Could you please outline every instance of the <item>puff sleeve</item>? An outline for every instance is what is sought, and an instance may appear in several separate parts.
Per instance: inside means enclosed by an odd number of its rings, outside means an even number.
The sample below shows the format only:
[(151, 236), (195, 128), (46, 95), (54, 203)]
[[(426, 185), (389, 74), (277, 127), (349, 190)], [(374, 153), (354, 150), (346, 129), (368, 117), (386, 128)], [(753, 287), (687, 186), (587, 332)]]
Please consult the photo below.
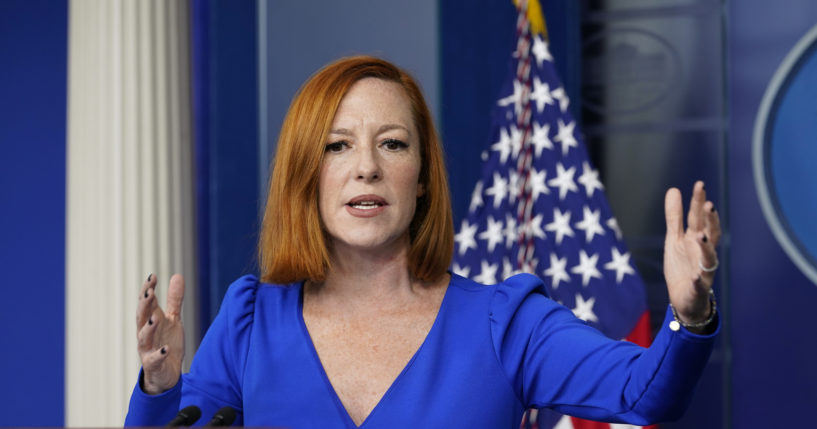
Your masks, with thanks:
[(684, 329), (671, 330), (668, 323), (673, 319), (670, 311), (652, 345), (646, 349), (629, 342), (611, 340), (573, 315), (571, 311), (548, 298), (541, 280), (534, 276), (524, 274), (512, 277), (497, 286), (490, 312), (492, 341), (500, 363), (521, 402), (527, 407), (548, 408), (574, 416), (593, 420), (644, 425), (678, 418), (687, 407), (696, 384), (709, 358), (719, 326), (715, 333), (705, 336), (695, 335)]
[(144, 392), (138, 381), (133, 391), (124, 426), (162, 426), (168, 423), (180, 409), (190, 405), (196, 405), (202, 410), (202, 416), (195, 425), (204, 425), (217, 410), (225, 406), (233, 407), (237, 412), (235, 425), (243, 425), (242, 387), (243, 376), (253, 323), (254, 307), (258, 286), (258, 280), (252, 276), (244, 276), (235, 281), (229, 288), (225, 296), (218, 314), (205, 335), (193, 360), (190, 372), (181, 376), (179, 382), (171, 389), (158, 395), (149, 395)]

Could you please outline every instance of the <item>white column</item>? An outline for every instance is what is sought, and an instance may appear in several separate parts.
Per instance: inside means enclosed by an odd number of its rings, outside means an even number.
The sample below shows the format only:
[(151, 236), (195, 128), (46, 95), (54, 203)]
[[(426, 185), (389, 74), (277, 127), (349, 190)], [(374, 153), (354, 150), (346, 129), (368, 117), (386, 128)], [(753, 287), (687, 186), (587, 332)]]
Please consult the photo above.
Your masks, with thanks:
[(139, 369), (135, 335), (135, 315), (139, 288), (150, 272), (159, 276), (158, 296), (163, 304), (169, 275), (183, 273), (187, 286), (183, 313), (186, 335), (187, 362), (197, 347), (195, 228), (190, 79), (189, 3), (185, 0), (74, 0), (70, 2), (66, 279), (66, 426), (121, 426)]

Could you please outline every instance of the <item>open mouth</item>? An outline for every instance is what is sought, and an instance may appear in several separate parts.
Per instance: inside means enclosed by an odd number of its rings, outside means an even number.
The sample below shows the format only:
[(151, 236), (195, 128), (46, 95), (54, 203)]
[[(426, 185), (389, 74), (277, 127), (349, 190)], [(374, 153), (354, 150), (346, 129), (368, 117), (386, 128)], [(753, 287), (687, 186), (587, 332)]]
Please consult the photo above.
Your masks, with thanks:
[(374, 201), (364, 201), (360, 202), (346, 204), (352, 207), (357, 209), (361, 209), (365, 210), (372, 209), (382, 206), (384, 204)]
[(385, 201), (381, 198), (369, 195), (364, 196), (360, 196), (350, 201), (346, 205), (356, 209), (365, 210), (371, 210), (387, 205)]

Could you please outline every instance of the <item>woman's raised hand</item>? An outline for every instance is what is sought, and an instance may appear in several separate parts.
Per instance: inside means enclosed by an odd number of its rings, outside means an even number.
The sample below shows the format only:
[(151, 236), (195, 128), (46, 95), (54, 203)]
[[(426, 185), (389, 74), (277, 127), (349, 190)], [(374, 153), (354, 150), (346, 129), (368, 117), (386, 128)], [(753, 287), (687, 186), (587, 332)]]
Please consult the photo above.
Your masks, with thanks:
[(712, 286), (718, 262), (717, 254), (715, 249), (721, 236), (719, 216), (711, 201), (707, 201), (703, 182), (697, 181), (694, 186), (687, 219), (687, 229), (684, 230), (682, 195), (677, 188), (672, 188), (667, 191), (665, 199), (665, 213), (667, 227), (664, 252), (664, 273), (671, 302), (682, 322), (692, 324), (706, 320), (710, 314), (709, 293)]
[(156, 394), (166, 391), (176, 385), (181, 374), (181, 368), (184, 355), (184, 335), (181, 314), (182, 305), (184, 294), (184, 280), (181, 275), (177, 274), (171, 277), (167, 295), (166, 311), (162, 310), (157, 301), (155, 290), (157, 280), (155, 275), (150, 275), (141, 288), (137, 312), (137, 334), (138, 350), (144, 373), (142, 388), (147, 394)]

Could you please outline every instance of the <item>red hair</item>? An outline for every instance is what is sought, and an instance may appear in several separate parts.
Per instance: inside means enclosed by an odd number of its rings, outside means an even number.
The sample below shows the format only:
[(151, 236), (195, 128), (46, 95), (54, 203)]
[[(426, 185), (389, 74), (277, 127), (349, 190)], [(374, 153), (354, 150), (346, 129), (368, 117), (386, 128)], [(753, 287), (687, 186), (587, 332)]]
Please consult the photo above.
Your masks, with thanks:
[(419, 180), (425, 192), (417, 201), (415, 213), (409, 228), (411, 243), (409, 254), (409, 271), (414, 277), (424, 281), (434, 281), (446, 272), (452, 258), (454, 243), (453, 219), (442, 148), (434, 127), (431, 115), (416, 81), (407, 73), (385, 60), (366, 56), (342, 58), (326, 66), (313, 75), (301, 88), (291, 103), (280, 132), (261, 230), (259, 246), (259, 259), (262, 281), (281, 284), (305, 280), (322, 281), (331, 264), (318, 209), (318, 182), (328, 134), (340, 102), (351, 86), (363, 78), (371, 77), (397, 83), (403, 88), (411, 104), (413, 120), (419, 135), (422, 163)]

